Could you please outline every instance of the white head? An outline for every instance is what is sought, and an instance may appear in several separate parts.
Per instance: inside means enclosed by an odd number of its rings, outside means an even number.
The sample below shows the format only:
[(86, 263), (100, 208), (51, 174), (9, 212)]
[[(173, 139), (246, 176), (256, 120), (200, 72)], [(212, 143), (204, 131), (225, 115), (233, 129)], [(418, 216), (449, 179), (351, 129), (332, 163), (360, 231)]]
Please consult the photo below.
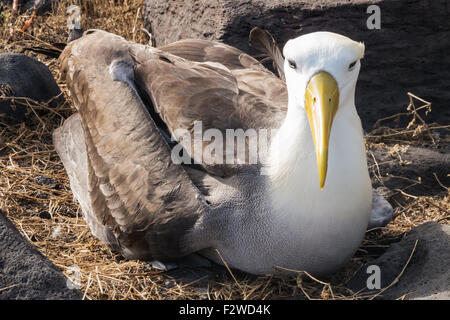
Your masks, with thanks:
[(289, 97), (289, 113), (304, 109), (307, 115), (314, 142), (319, 173), (319, 179), (320, 189), (324, 187), (327, 169), (328, 157), (328, 143), (334, 116), (341, 108), (354, 107), (354, 98), (356, 83), (360, 68), (360, 60), (364, 55), (364, 45), (341, 35), (329, 32), (314, 32), (288, 41), (284, 48), (285, 63), (284, 67)]

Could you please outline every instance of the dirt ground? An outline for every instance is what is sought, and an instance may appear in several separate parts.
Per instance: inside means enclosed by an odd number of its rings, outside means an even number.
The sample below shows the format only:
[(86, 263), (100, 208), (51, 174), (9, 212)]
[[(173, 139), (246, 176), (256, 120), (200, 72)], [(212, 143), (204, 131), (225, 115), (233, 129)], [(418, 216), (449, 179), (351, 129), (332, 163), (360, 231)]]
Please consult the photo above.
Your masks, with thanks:
[[(80, 286), (84, 299), (367, 299), (345, 288), (345, 284), (360, 266), (382, 254), (392, 242), (398, 241), (407, 231), (427, 221), (437, 221), (448, 224), (450, 220), (449, 188), (450, 184), (449, 137), (449, 124), (428, 122), (427, 113), (433, 112), (432, 104), (406, 92), (397, 93), (410, 99), (409, 105), (405, 105), (403, 114), (394, 114), (388, 119), (380, 119), (374, 128), (365, 128), (368, 133), (366, 139), (369, 167), (374, 187), (385, 187), (387, 197), (395, 209), (395, 219), (387, 227), (369, 231), (359, 250), (344, 269), (329, 279), (312, 279), (301, 275), (288, 277), (252, 276), (218, 267), (210, 270), (184, 270), (165, 273), (151, 268), (146, 262), (125, 260), (110, 250), (91, 235), (70, 190), (68, 178), (52, 144), (51, 137), (53, 130), (74, 112), (65, 84), (60, 80), (57, 59), (48, 55), (58, 51), (67, 38), (65, 9), (72, 1), (63, 0), (60, 6), (48, 14), (37, 17), (25, 33), (17, 32), (13, 38), (8, 37), (8, 9), (0, 14), (0, 52), (22, 52), (38, 59), (49, 67), (65, 96), (67, 102), (49, 111), (46, 105), (23, 101), (29, 115), (24, 123), (12, 124), (0, 118), (0, 208), (23, 235), (69, 277), (71, 266), (76, 266), (81, 270)], [(142, 30), (142, 1), (106, 1), (94, 0), (82, 6), (83, 14), (82, 26), (86, 29), (99, 28), (118, 34), (129, 40), (147, 44), (150, 38)], [(18, 16), (17, 25), (20, 29), (29, 18), (29, 13)], [(396, 121), (410, 124), (395, 127)], [(0, 99), (9, 99), (3, 95)]]

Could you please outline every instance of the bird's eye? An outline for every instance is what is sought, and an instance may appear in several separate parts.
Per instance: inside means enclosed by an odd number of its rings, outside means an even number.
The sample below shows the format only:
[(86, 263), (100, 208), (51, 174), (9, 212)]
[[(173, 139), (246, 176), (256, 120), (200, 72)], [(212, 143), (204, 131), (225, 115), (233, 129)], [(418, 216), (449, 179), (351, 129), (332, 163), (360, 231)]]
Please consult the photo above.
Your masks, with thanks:
[(289, 65), (292, 69), (296, 69), (297, 67), (296, 63), (294, 63), (296, 62), (292, 60), (288, 60)]
[(355, 62), (350, 63), (348, 69), (350, 71), (352, 71), (354, 68), (357, 62), (358, 61), (353, 61)]

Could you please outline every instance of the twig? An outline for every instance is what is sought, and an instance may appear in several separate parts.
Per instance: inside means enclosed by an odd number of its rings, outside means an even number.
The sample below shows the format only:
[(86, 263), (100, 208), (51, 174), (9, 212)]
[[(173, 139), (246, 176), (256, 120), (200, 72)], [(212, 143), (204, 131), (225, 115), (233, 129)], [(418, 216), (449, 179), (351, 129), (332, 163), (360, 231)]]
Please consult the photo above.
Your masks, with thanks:
[(88, 279), (87, 283), (86, 288), (83, 295), (82, 300), (85, 300), (87, 293), (88, 290), (91, 284), (91, 273), (89, 273)]
[(450, 215), (450, 212), (447, 210), (443, 208), (436, 204), (435, 204), (428, 199), (425, 199), (426, 202), (431, 205)]
[(218, 249), (215, 249), (220, 258), (226, 267), (228, 271), (231, 275), (235, 282), (241, 290), (242, 292), (242, 288), (241, 286), (235, 277), (228, 265), (227, 262), (226, 262)]
[(21, 33), (25, 32), (31, 25), (36, 15), (38, 9), (36, 3), (35, 3), (33, 12), (32, 13), (30, 18), (20, 30)]
[(417, 205), (417, 200), (410, 203), (410, 204), (400, 210), (399, 212), (395, 213), (393, 219), (397, 218), (399, 216), (414, 206)]
[(446, 216), (441, 218), (436, 221), (436, 222), (440, 222), (445, 220), (449, 220), (450, 219), (450, 215), (448, 216)]
[(383, 181), (379, 166), (375, 156), (374, 155), (372, 151), (369, 151), (374, 161), (375, 165), (377, 169), (378, 175), (375, 175), (379, 181), (384, 187), (385, 185)]
[(10, 27), (9, 31), (10, 35), (10, 38), (13, 38), (15, 29), (14, 26), (17, 18), (18, 10), (18, 0), (13, 0), (12, 13), (11, 11)]
[(17, 31), (21, 32), (24, 35), (28, 36), (37, 41), (49, 46), (53, 49), (59, 52), (62, 52), (62, 50), (45, 41), (42, 40), (34, 36), (29, 33), (24, 32), (20, 30)]
[(415, 242), (414, 246), (410, 255), (406, 263), (397, 277), (386, 287), (382, 289), (376, 294), (372, 296), (369, 300), (372, 300), (387, 290), (398, 282), (400, 278), (403, 274), (410, 262), (416, 249), (417, 245), (419, 240), (417, 239)]
[(13, 288), (20, 285), (20, 283), (11, 285), (1, 288), (0, 287), (0, 292), (3, 291)]
[(67, 111), (72, 110), (69, 106), (68, 108), (60, 107), (49, 107), (48, 104), (58, 98), (63, 94), (61, 93), (56, 96), (53, 97), (46, 102), (45, 103), (41, 103), (37, 101), (27, 97), (20, 97), (8, 96), (0, 95), (0, 101), (3, 100), (10, 100), (15, 103), (28, 107), (37, 115), (34, 110), (34, 109), (39, 110), (46, 110), (51, 112), (59, 116), (64, 119), (64, 117), (56, 111)]
[(407, 193), (400, 189), (394, 189), (398, 192), (407, 197), (414, 198), (412, 199), (416, 199), (420, 198), (418, 196), (414, 196)]
[(98, 266), (95, 267), (97, 281), (99, 286), (100, 292), (102, 294), (103, 294), (103, 290), (100, 279), (99, 280)]
[(132, 30), (133, 38), (133, 42), (137, 41), (136, 40), (136, 29), (138, 18), (138, 17), (140, 13), (141, 8), (138, 8), (134, 22), (133, 28)]
[[(279, 269), (300, 274), (305, 274), (311, 279), (316, 282), (329, 288), (331, 294), (333, 299), (335, 299), (333, 291), (330, 283), (322, 281), (316, 278), (306, 271), (303, 271), (292, 269), (279, 266), (274, 266), (275, 269)], [(312, 299), (304, 291), (302, 287), (300, 287), (300, 288), (310, 301)]]
[[(384, 137), (382, 138), (407, 134), (408, 133), (413, 133), (417, 130), (407, 130), (403, 131), (389, 134), (383, 134), (379, 135), (367, 134), (366, 137), (371, 138), (379, 138)], [(450, 125), (441, 125), (443, 126), (438, 126), (428, 127), (429, 130), (443, 129), (450, 128)]]
[(449, 188), (443, 185), (443, 183), (438, 179), (440, 178), (438, 178), (436, 173), (433, 173), (434, 176), (440, 186), (446, 190), (449, 191)]

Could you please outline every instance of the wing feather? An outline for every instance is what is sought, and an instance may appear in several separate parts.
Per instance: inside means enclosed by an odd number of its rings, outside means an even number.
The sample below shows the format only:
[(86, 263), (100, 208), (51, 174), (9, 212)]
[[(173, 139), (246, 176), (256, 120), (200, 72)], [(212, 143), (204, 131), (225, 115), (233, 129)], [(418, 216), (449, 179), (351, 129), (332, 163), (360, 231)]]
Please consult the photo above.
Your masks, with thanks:
[[(164, 136), (181, 128), (193, 133), (195, 121), (202, 121), (203, 130), (214, 128), (225, 134), (226, 129), (278, 128), (284, 119), (287, 103), (286, 84), (251, 57), (232, 47), (209, 41), (183, 41), (159, 49), (130, 43), (120, 37), (98, 30), (90, 30), (81, 38), (70, 43), (60, 56), (61, 74), (65, 79), (78, 113), (55, 132), (54, 142), (70, 178), (72, 187), (90, 227), (100, 239), (129, 258), (169, 259), (187, 254), (194, 250), (184, 240), (196, 222), (210, 209), (204, 198), (182, 165), (176, 165), (171, 158), (171, 149)], [(199, 185), (211, 175), (230, 176), (250, 164), (202, 164), (206, 172), (195, 179)], [(194, 159), (193, 150), (186, 145), (186, 149)], [(210, 143), (204, 142), (203, 149)]]
[[(194, 125), (197, 121), (201, 121), (201, 128), (203, 132), (209, 129), (215, 129), (220, 131), (225, 138), (227, 129), (258, 129), (265, 128), (270, 129), (279, 127), (284, 119), (287, 108), (287, 93), (285, 83), (260, 65), (252, 58), (257, 63), (247, 66), (241, 64), (243, 53), (234, 48), (208, 41), (201, 41), (202, 46), (195, 55), (193, 46), (188, 46), (191, 40), (181, 41), (180, 47), (175, 43), (170, 46), (171, 51), (183, 57), (193, 57), (198, 61), (191, 61), (170, 55), (163, 62), (155, 57), (142, 56), (132, 51), (132, 55), (136, 61), (135, 74), (137, 85), (151, 97), (154, 107), (172, 134), (178, 129), (188, 130), (191, 138), (190, 142), (183, 139), (180, 143), (192, 158), (209, 172), (223, 177), (235, 174), (244, 167), (249, 165), (247, 155), (244, 164), (238, 161), (238, 155), (234, 154), (234, 163), (225, 163), (227, 156), (225, 143), (221, 162), (207, 163), (202, 162), (202, 154), (194, 152)], [(216, 55), (209, 55), (213, 57), (213, 61), (206, 61), (208, 53), (217, 47), (222, 51), (230, 50), (226, 55), (228, 59), (223, 65), (219, 63)], [(205, 141), (202, 143), (203, 151), (210, 143)], [(183, 51), (187, 46), (188, 52)]]
[[(81, 188), (88, 190), (89, 197), (77, 197), (88, 210), (84, 214), (109, 228), (117, 241), (124, 256), (136, 258), (153, 258), (157, 259), (175, 257), (187, 254), (182, 242), (183, 237), (205, 210), (204, 199), (187, 175), (182, 166), (173, 164), (170, 158), (170, 150), (132, 84), (132, 79), (126, 78), (133, 74), (131, 65), (132, 61), (128, 54), (128, 42), (119, 37), (100, 31), (94, 31), (77, 41), (72, 42), (65, 50), (60, 58), (62, 73), (65, 77), (79, 115), (83, 130), (80, 139), (85, 142), (85, 151), (87, 174), (87, 180)], [(69, 165), (70, 158), (75, 157), (61, 147), (64, 139), (57, 138), (54, 143), (70, 176), (83, 176), (83, 169)], [(122, 68), (115, 70), (120, 74), (110, 75), (111, 67), (119, 58)], [(114, 77), (125, 81), (113, 81)]]
[(284, 68), (284, 57), (281, 51), (277, 45), (275, 40), (271, 34), (267, 31), (256, 27), (251, 30), (249, 38), (251, 45), (256, 49), (267, 54), (268, 57), (273, 60), (273, 66), (277, 71), (280, 78), (284, 80), (285, 79)]

